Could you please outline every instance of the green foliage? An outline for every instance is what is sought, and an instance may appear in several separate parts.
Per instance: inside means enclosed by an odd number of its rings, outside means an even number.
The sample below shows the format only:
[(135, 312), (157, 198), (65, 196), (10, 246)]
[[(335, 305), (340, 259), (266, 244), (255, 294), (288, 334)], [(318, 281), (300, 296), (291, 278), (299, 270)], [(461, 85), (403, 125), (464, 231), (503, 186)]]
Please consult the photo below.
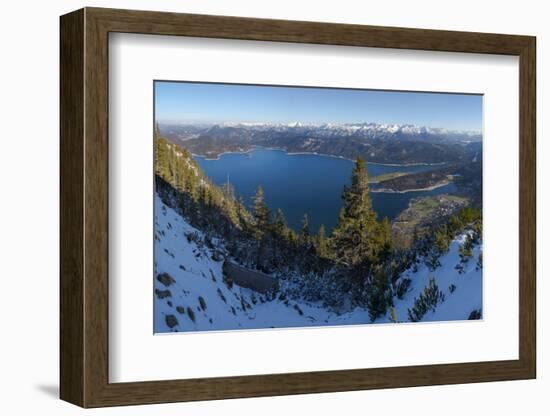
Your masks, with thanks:
[(461, 261), (466, 262), (473, 256), (473, 238), (469, 235), (467, 235), (463, 244), (460, 246), (459, 251), (459, 255), (461, 259)]
[(377, 318), (386, 314), (388, 307), (393, 306), (393, 293), (392, 295), (390, 280), (387, 271), (380, 265), (375, 265), (374, 267), (373, 278), (366, 284), (366, 304), (371, 322), (374, 322)]
[(368, 176), (365, 162), (362, 158), (358, 158), (352, 173), (351, 187), (345, 187), (342, 195), (343, 206), (340, 212), (337, 225), (334, 230), (331, 239), (334, 256), (336, 261), (341, 264), (349, 267), (360, 266), (360, 272), (363, 273), (379, 261), (384, 252), (390, 248), (391, 231), (389, 221), (385, 218), (380, 224), (376, 218), (376, 214), (373, 209), (369, 193)]
[(230, 182), (228, 177), (226, 181), (221, 187), (223, 193), (227, 200), (235, 200), (235, 190), (233, 186)]
[(459, 273), (464, 273), (467, 264), (469, 259), (473, 257), (474, 238), (472, 235), (468, 234), (465, 239), (463, 243), (459, 246), (459, 252), (460, 262), (455, 267), (456, 271), (457, 269)]
[(310, 242), (310, 236), (309, 219), (307, 213), (303, 215), (303, 217), (300, 237), (303, 244), (309, 244)]
[(434, 277), (431, 277), (428, 284), (418, 298), (415, 298), (414, 304), (412, 309), (408, 309), (408, 317), (410, 322), (417, 322), (421, 320), (425, 314), (429, 311), (435, 312), (436, 306), (445, 300), (445, 296), (443, 292), (439, 290)]
[(273, 224), (273, 230), (275, 234), (280, 236), (284, 236), (286, 231), (287, 227), (286, 219), (282, 210), (279, 208), (276, 212), (274, 217)]
[(177, 191), (186, 194), (193, 206), (188, 206), (191, 215), (213, 215), (213, 211), (221, 211), (225, 219), (233, 223), (240, 229), (245, 222), (250, 222), (250, 214), (243, 212), (241, 203), (236, 200), (233, 188), (229, 181), (221, 188), (217, 187), (206, 177), (202, 173), (189, 152), (185, 149), (171, 143), (161, 137), (158, 126), (155, 131), (155, 174), (167, 183)]
[(450, 240), (447, 232), (447, 228), (448, 227), (444, 226), (440, 228), (442, 229), (437, 230), (435, 234), (436, 243), (438, 248), (441, 253), (445, 253), (449, 250)]
[(257, 239), (261, 239), (263, 235), (267, 232), (269, 226), (270, 220), (270, 212), (265, 201), (263, 188), (259, 186), (253, 199), (254, 207), (253, 213), (254, 221), (254, 226), (255, 234)]
[(431, 271), (435, 271), (440, 265), (441, 267), (441, 261), (440, 263), (439, 259), (442, 253), (438, 250), (437, 246), (430, 248), (429, 250), (425, 257), (425, 263), (428, 268)]
[(315, 239), (315, 247), (318, 255), (323, 258), (330, 258), (330, 253), (329, 242), (326, 236), (325, 232), (325, 228), (323, 224), (321, 224), (318, 231), (317, 235)]
[(455, 267), (459, 272), (463, 271), (468, 258), (471, 257), (470, 250), (473, 249), (473, 245), (479, 243), (482, 233), (482, 213), (480, 209), (470, 207), (463, 208), (448, 219), (446, 223), (440, 225), (434, 228), (432, 232), (422, 236), (419, 236), (415, 229), (412, 250), (415, 254), (424, 257), (425, 264), (433, 272), (440, 264), (439, 257), (448, 251), (450, 244), (458, 234), (465, 231), (469, 231), (468, 236), (468, 245), (462, 249), (461, 263)]
[(242, 195), (238, 199), (235, 204), (236, 218), (236, 226), (246, 232), (248, 232), (250, 228), (250, 215), (246, 207)]
[(396, 295), (398, 299), (402, 300), (407, 292), (408, 292), (412, 282), (413, 281), (409, 278), (402, 278), (398, 283), (396, 289)]

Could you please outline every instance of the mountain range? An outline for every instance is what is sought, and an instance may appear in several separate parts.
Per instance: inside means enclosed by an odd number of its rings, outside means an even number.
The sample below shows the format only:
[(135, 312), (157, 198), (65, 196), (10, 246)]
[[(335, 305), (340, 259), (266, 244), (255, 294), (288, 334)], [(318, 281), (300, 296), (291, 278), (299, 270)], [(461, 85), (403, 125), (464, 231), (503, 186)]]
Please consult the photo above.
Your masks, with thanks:
[(183, 146), (193, 153), (214, 159), (227, 152), (247, 152), (257, 146), (280, 149), (292, 153), (310, 153), (323, 154), (353, 159), (361, 156), (370, 162), (403, 164), (465, 162), (473, 159), (480, 154), (482, 136), (480, 132), (462, 131), (411, 125), (368, 123), (312, 125), (297, 122), (286, 124), (254, 123), (226, 123), (209, 125), (201, 124), (160, 124), (159, 128), (162, 135), (172, 142)]

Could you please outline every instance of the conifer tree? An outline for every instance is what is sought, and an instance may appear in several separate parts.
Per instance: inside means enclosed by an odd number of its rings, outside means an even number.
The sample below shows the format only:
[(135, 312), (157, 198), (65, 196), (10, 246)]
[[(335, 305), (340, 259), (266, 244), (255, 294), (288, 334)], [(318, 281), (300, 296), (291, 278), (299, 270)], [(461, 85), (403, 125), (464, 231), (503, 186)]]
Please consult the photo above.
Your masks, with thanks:
[(320, 257), (328, 258), (329, 256), (329, 251), (328, 240), (326, 236), (324, 224), (321, 224), (318, 231), (316, 238), (316, 246), (317, 252)]
[(392, 239), (391, 224), (388, 217), (384, 217), (378, 226), (378, 249), (377, 256), (379, 256), (383, 253), (387, 253), (391, 248)]
[(302, 222), (301, 235), (301, 239), (304, 244), (309, 244), (310, 240), (309, 217), (308, 219), (308, 217), (307, 213), (305, 213)]
[(224, 196), (230, 200), (234, 200), (235, 198), (235, 189), (234, 187), (229, 180), (228, 176), (227, 179), (225, 183), (221, 186)]
[(333, 250), (336, 261), (348, 266), (356, 266), (366, 261), (373, 262), (377, 260), (377, 256), (380, 249), (380, 228), (376, 218), (376, 214), (372, 207), (372, 203), (369, 195), (368, 174), (363, 158), (357, 158), (352, 174), (351, 187), (345, 187), (343, 193), (343, 206), (340, 212), (338, 222), (332, 234)]
[(254, 208), (255, 232), (256, 238), (260, 239), (264, 235), (268, 228), (270, 219), (270, 213), (264, 198), (264, 192), (262, 187), (258, 186), (256, 193), (253, 199), (254, 203)]
[(154, 158), (155, 168), (155, 172), (158, 172), (159, 164), (159, 153), (162, 146), (160, 142), (160, 137), (159, 126), (157, 122), (155, 125), (154, 141), (155, 147)]
[(190, 196), (193, 201), (197, 201), (198, 197), (198, 180), (190, 169), (186, 169), (184, 173), (184, 178), (185, 182), (184, 191), (185, 192)]
[(156, 135), (155, 140), (155, 173), (167, 180), (169, 179), (168, 175), (169, 151), (166, 140), (159, 136), (161, 135)]
[(438, 287), (436, 283), (435, 277), (430, 277), (428, 284), (416, 299), (415, 297), (413, 308), (408, 309), (408, 317), (410, 322), (417, 322), (421, 320), (428, 311), (435, 312), (437, 305), (445, 301), (445, 295)]
[[(222, 195), (221, 200), (222, 200), (221, 204), (223, 209), (234, 224), (239, 222), (238, 212), (238, 208), (236, 205), (235, 190), (232, 184), (230, 183), (228, 178), (226, 182), (221, 186)], [(216, 185), (212, 184), (213, 188)]]
[[(385, 315), (389, 306), (393, 306), (391, 285), (390, 282), (388, 270), (381, 264), (374, 264), (372, 267), (372, 277), (367, 282), (365, 286), (366, 290), (366, 304), (370, 318), (372, 322), (379, 317)], [(359, 271), (363, 271), (360, 267)]]
[(441, 253), (446, 253), (449, 249), (450, 239), (449, 239), (447, 231), (447, 227), (444, 226), (437, 230), (435, 234), (436, 244), (438, 248)]
[(210, 205), (211, 205), (211, 194), (209, 188), (205, 185), (204, 185), (200, 187), (199, 198), (202, 205), (206, 208)]
[(285, 233), (287, 226), (283, 211), (280, 208), (276, 210), (275, 216), (273, 222), (273, 230), (276, 235), (281, 236), (285, 236)]
[(248, 218), (248, 212), (245, 205), (244, 200), (242, 196), (241, 195), (236, 203), (237, 220), (238, 220), (237, 226), (238, 225), (243, 231), (248, 231), (248, 227), (249, 223)]

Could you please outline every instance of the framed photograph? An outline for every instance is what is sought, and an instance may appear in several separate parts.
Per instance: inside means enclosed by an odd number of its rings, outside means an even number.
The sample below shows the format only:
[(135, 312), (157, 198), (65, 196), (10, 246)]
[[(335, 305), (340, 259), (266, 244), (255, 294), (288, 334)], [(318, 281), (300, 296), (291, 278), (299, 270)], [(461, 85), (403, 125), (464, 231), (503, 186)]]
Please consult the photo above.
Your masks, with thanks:
[(91, 8), (84, 8), (61, 17), (61, 352), (61, 399), (85, 407), (92, 407), (526, 379), (536, 377), (535, 288), (535, 112), (535, 37)]

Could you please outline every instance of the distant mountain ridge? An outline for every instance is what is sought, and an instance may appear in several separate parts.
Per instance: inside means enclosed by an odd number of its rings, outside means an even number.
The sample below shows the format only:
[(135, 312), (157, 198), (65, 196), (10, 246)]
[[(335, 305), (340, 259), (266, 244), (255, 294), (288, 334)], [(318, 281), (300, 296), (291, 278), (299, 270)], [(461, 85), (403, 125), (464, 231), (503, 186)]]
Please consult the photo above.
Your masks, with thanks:
[(247, 130), (251, 132), (290, 132), (313, 135), (318, 135), (322, 137), (333, 136), (350, 136), (370, 138), (374, 139), (381, 138), (395, 138), (424, 139), (460, 141), (481, 141), (483, 135), (478, 131), (449, 129), (436, 127), (420, 126), (409, 124), (394, 124), (367, 122), (359, 123), (347, 123), (339, 124), (335, 123), (313, 124), (307, 124), (298, 122), (286, 123), (266, 123), (227, 122), (211, 124), (160, 123), (161, 131), (163, 135), (167, 133), (180, 134), (180, 139), (184, 139), (188, 134), (205, 133), (213, 130), (228, 129)]
[(246, 152), (258, 146), (282, 149), (287, 152), (324, 154), (353, 159), (361, 156), (370, 162), (399, 164), (461, 162), (471, 160), (480, 153), (482, 136), (479, 132), (461, 131), (404, 124), (356, 123), (348, 124), (331, 124), (315, 125), (296, 122), (285, 124), (253, 123), (228, 123), (209, 125), (160, 124), (160, 130), (164, 137), (177, 144), (182, 145), (193, 153), (211, 158), (215, 158), (226, 152)]

